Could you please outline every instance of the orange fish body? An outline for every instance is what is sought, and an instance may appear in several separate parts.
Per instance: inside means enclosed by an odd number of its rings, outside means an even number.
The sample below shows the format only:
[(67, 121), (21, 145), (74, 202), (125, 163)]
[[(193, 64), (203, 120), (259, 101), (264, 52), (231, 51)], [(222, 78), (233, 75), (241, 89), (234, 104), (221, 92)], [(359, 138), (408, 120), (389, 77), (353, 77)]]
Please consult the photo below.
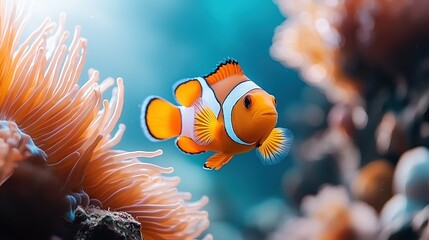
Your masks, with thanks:
[(159, 97), (148, 97), (142, 107), (142, 114), (141, 119), (142, 127), (150, 140), (162, 140), (177, 137), (176, 145), (185, 153), (196, 154), (208, 151), (217, 152), (208, 159), (204, 166), (207, 169), (219, 169), (228, 162), (235, 155), (257, 148), (260, 157), (264, 164), (272, 164), (277, 162), (287, 155), (294, 137), (289, 130), (282, 128), (275, 128), (277, 121), (277, 115), (275, 98), (246, 77), (237, 62), (233, 60), (229, 60), (220, 64), (214, 72), (204, 77), (200, 77), (179, 81), (174, 90), (175, 97), (180, 106), (176, 106)]

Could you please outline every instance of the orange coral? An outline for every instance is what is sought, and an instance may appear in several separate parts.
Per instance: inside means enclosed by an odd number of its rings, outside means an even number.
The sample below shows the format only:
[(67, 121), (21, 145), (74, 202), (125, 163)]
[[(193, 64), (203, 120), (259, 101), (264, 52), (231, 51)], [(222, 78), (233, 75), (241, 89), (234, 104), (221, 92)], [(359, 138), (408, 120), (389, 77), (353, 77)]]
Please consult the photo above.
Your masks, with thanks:
[(429, 20), (429, 1), (420, 1), (398, 0), (393, 2), (390, 0), (347, 0), (341, 2), (341, 11), (337, 12), (341, 14), (341, 18), (336, 27), (341, 34), (343, 39), (342, 44), (337, 48), (341, 53), (338, 60), (341, 64), (344, 71), (351, 75), (358, 76), (360, 81), (371, 80), (375, 80), (374, 75), (372, 79), (368, 79), (368, 73), (372, 71), (379, 74), (377, 81), (381, 81), (383, 74), (391, 77), (390, 81), (395, 81), (398, 74), (405, 76), (411, 71), (415, 71), (416, 65), (418, 66), (421, 60), (427, 59), (428, 53), (429, 27), (427, 23)]
[(164, 168), (140, 162), (137, 157), (153, 157), (162, 153), (141, 151), (131, 152), (111, 150), (120, 141), (125, 128), (122, 124), (114, 136), (110, 135), (118, 120), (122, 110), (124, 89), (122, 79), (117, 79), (117, 88), (113, 89), (112, 99), (102, 101), (102, 93), (115, 83), (111, 78), (98, 84), (99, 76), (98, 71), (90, 70), (89, 79), (81, 88), (77, 85), (86, 57), (86, 40), (80, 37), (80, 30), (77, 26), (69, 48), (65, 43), (70, 34), (64, 30), (65, 15), (61, 16), (58, 26), (48, 19), (19, 46), (19, 39), (26, 21), (24, 17), (26, 12), (23, 7), (1, 1), (0, 6), (0, 118), (14, 123), (32, 138), (35, 144), (47, 154), (47, 165), (64, 185), (64, 189), (69, 192), (83, 190), (101, 202), (104, 208), (127, 211), (142, 223), (142, 233), (145, 239), (191, 239), (197, 237), (208, 226), (207, 213), (199, 209), (207, 203), (206, 196), (194, 203), (185, 202), (190, 198), (190, 194), (178, 192), (176, 187), (180, 179), (166, 177), (161, 174), (173, 172), (173, 168)]
[(365, 95), (383, 85), (393, 85), (405, 77), (407, 81), (411, 82), (417, 67), (419, 71), (427, 69), (428, 43), (429, 38), (428, 16), (429, 1), (389, 0), (304, 0), (300, 1), (286, 0), (278, 0), (279, 7), (288, 18), (277, 30), (271, 50), (272, 56), (286, 65), (298, 68), (306, 81), (323, 89), (331, 100), (347, 102), (360, 100), (358, 95)]
[(356, 92), (355, 86), (349, 84), (348, 77), (341, 72), (336, 63), (337, 47), (341, 41), (341, 37), (333, 25), (338, 21), (339, 15), (335, 10), (338, 8), (339, 0), (324, 0), (320, 1), (310, 0), (295, 1), (291, 0), (278, 0), (279, 7), (288, 18), (276, 31), (270, 51), (273, 57), (288, 66), (299, 68), (304, 78), (308, 83), (319, 87), (325, 91), (330, 99), (336, 101), (340, 100), (345, 101), (349, 101), (354, 100)]

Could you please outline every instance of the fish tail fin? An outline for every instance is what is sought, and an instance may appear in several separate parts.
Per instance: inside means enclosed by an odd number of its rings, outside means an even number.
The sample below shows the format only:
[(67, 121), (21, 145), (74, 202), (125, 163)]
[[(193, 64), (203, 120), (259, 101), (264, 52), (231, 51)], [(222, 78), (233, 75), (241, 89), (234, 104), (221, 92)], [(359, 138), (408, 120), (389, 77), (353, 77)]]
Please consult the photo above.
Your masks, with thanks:
[(150, 140), (155, 141), (164, 140), (178, 136), (181, 132), (181, 120), (180, 109), (164, 99), (156, 96), (152, 96), (147, 98), (142, 106), (141, 113), (141, 125), (146, 135)]

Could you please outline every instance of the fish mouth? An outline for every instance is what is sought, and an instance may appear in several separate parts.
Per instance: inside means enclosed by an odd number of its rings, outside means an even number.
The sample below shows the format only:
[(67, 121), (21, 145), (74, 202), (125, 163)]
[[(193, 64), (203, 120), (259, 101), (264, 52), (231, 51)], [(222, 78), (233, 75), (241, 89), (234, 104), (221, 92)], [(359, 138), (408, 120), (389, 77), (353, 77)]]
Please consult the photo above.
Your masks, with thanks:
[(277, 113), (273, 111), (266, 111), (268, 112), (264, 112), (259, 115), (261, 116), (277, 116)]
[(275, 111), (261, 111), (256, 113), (252, 116), (253, 120), (257, 121), (260, 118), (264, 119), (268, 119), (277, 118), (277, 112)]

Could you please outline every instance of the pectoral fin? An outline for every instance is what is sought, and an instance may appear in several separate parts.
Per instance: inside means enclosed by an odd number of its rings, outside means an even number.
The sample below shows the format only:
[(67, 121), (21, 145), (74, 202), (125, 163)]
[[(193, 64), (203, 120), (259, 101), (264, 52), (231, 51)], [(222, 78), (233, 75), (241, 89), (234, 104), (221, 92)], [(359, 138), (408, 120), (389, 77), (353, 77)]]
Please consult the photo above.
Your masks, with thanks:
[(283, 128), (274, 128), (268, 137), (261, 145), (257, 150), (258, 155), (264, 165), (270, 165), (275, 164), (281, 161), (287, 155), (290, 150), (294, 138), (292, 133), (290, 130)]
[(188, 107), (195, 103), (202, 95), (202, 89), (201, 85), (198, 80), (194, 79), (187, 79), (185, 80), (179, 81), (174, 88), (174, 94), (177, 102), (182, 105)]
[(220, 125), (214, 113), (208, 106), (203, 103), (201, 99), (195, 103), (195, 118), (194, 133), (196, 142), (201, 145), (207, 145), (213, 141), (216, 137), (220, 128)]
[(216, 153), (208, 159), (204, 165), (204, 169), (210, 170), (214, 169), (217, 170), (221, 168), (223, 166), (230, 161), (233, 156), (234, 155), (220, 153)]

